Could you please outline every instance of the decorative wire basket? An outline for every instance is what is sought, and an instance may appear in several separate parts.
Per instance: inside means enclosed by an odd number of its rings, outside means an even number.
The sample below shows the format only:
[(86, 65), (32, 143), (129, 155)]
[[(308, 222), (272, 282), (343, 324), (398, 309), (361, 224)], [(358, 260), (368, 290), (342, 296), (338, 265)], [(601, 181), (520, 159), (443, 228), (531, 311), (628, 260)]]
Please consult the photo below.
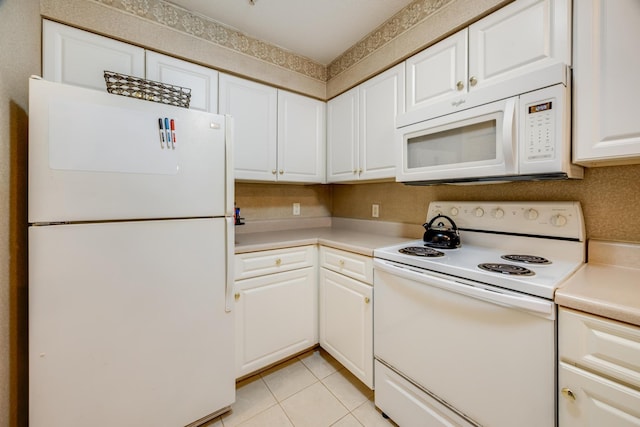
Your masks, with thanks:
[(107, 90), (109, 93), (171, 105), (185, 108), (189, 108), (191, 93), (191, 89), (159, 82), (149, 80), (105, 70), (104, 74)]

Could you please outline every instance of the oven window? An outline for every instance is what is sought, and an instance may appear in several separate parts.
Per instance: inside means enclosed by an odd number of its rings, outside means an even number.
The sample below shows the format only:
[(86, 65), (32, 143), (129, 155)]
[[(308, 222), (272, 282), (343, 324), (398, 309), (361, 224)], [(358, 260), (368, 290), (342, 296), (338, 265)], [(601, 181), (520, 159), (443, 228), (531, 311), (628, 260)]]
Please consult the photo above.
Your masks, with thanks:
[(409, 168), (420, 168), (490, 160), (496, 160), (496, 140), (497, 124), (496, 119), (485, 121), (451, 129), (411, 137), (407, 139), (407, 159)]

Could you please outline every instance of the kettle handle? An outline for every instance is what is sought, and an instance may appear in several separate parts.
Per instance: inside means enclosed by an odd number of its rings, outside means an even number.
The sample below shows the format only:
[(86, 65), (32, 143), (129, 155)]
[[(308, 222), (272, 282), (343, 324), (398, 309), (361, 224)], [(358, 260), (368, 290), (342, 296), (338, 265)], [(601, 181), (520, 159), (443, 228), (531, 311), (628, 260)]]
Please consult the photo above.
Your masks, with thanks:
[(458, 228), (455, 222), (449, 217), (442, 214), (439, 214), (434, 217), (427, 223), (423, 224), (423, 225), (427, 230), (431, 228), (436, 219), (440, 218), (444, 218), (449, 221), (452, 226), (454, 231), (458, 234)]

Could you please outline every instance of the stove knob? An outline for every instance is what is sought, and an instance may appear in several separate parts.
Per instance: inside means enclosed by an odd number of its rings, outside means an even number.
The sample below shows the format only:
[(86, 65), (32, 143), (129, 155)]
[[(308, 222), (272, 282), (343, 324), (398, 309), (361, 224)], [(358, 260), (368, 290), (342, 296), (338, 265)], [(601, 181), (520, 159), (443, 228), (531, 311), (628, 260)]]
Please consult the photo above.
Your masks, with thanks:
[(567, 224), (567, 218), (561, 214), (557, 214), (557, 215), (552, 216), (550, 221), (552, 225), (557, 227), (561, 227)]
[(502, 209), (498, 208), (492, 211), (492, 216), (497, 219), (503, 218), (505, 213), (504, 212)]
[(481, 208), (479, 207), (474, 210), (474, 215), (477, 217), (482, 217), (484, 214), (484, 210)]
[(529, 220), (533, 220), (537, 219), (539, 215), (538, 213), (539, 212), (534, 209), (529, 209), (524, 212), (525, 218)]
[(450, 210), (450, 215), (453, 216), (457, 216), (459, 212), (458, 208), (454, 207), (453, 206)]

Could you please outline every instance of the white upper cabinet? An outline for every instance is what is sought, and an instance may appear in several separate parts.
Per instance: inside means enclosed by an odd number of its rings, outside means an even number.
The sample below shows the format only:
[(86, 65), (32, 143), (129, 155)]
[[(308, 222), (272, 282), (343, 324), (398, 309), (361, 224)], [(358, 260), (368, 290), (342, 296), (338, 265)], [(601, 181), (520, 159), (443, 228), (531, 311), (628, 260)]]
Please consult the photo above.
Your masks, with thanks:
[(404, 111), (404, 62), (368, 80), (356, 87), (327, 102), (327, 182), (351, 182), (361, 180), (371, 180), (395, 178), (394, 134), (396, 116)]
[(256, 181), (303, 182), (320, 183), (324, 181), (325, 111), (325, 103), (306, 97), (274, 88), (269, 86), (221, 73), (219, 79), (219, 110), (221, 114), (229, 114), (233, 116), (235, 125), (234, 148), (235, 179)]
[(326, 103), (304, 96), (281, 90), (278, 90), (278, 143), (277, 147), (278, 157), (278, 181), (324, 183), (325, 176), (326, 116)]
[(191, 95), (189, 108), (206, 112), (217, 113), (218, 97), (218, 72), (212, 69), (151, 51), (146, 51), (146, 79), (179, 86), (191, 89)]
[(43, 79), (99, 90), (106, 91), (106, 84), (104, 78), (104, 70), (140, 77), (145, 77), (145, 52), (142, 48), (53, 22), (44, 19), (43, 24)]
[[(516, 0), (464, 29), (406, 60), (406, 113), (398, 118), (397, 126), (403, 126), (463, 109), (472, 102), (476, 105), (490, 102), (557, 83), (559, 76), (566, 76), (565, 65), (571, 65), (571, 0)], [(478, 91), (490, 87), (489, 91)]]
[(269, 86), (221, 73), (219, 77), (219, 113), (228, 114), (234, 118), (234, 152), (235, 178), (239, 179), (265, 181), (277, 181), (277, 89)]
[(513, 78), (524, 76), (532, 72), (557, 63), (571, 65), (571, 0), (518, 0), (469, 26), (469, 69), (468, 84), (471, 90), (483, 88)]
[(640, 97), (640, 81), (637, 76), (640, 65), (640, 57), (637, 53), (637, 44), (640, 39), (640, 3), (636, 0), (581, 0), (574, 2), (573, 136), (574, 162), (588, 166), (605, 166), (623, 164), (640, 163), (640, 125), (637, 102)]
[(467, 30), (465, 29), (409, 58), (406, 62), (406, 110), (411, 111), (424, 105), (430, 104), (451, 98), (465, 90), (467, 79), (467, 69), (468, 43)]

